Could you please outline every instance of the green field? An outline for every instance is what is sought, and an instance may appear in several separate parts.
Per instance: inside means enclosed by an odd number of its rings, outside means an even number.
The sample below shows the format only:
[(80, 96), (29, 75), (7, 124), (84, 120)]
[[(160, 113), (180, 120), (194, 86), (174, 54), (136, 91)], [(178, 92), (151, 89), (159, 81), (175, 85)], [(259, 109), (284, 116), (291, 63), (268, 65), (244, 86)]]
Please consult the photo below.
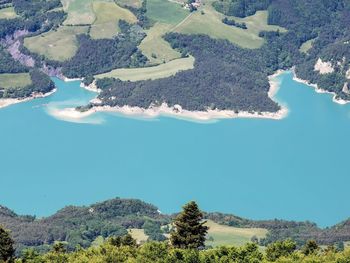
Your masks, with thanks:
[(224, 245), (232, 245), (239, 246), (243, 245), (248, 242), (250, 242), (252, 237), (255, 236), (260, 239), (265, 237), (268, 231), (266, 229), (258, 228), (239, 228), (222, 225), (216, 223), (210, 220), (207, 221), (207, 226), (209, 226), (208, 237), (209, 239), (213, 239), (212, 241), (208, 240), (206, 241), (206, 245), (214, 247)]
[(255, 15), (244, 18), (231, 17), (238, 22), (245, 22), (248, 28), (246, 30), (224, 24), (222, 20), (225, 16), (214, 9), (211, 4), (213, 1), (209, 0), (204, 2), (204, 4), (198, 11), (194, 12), (185, 20), (173, 28), (173, 31), (186, 34), (206, 34), (214, 38), (222, 39), (226, 39), (233, 43), (245, 48), (259, 48), (264, 43), (264, 39), (259, 37), (259, 32), (264, 31), (275, 31), (279, 30), (284, 32), (286, 30), (277, 26), (271, 26), (267, 24), (267, 11), (258, 11)]
[(76, 37), (78, 34), (82, 34), (88, 31), (88, 26), (77, 26), (73, 27), (69, 26), (63, 26), (55, 31), (50, 31), (46, 33), (36, 36), (24, 39), (24, 46), (28, 48), (31, 51), (43, 55), (49, 59), (60, 61), (64, 61), (69, 59), (74, 56), (78, 48), (78, 45)]
[(182, 57), (180, 53), (171, 48), (170, 44), (162, 38), (165, 33), (169, 31), (172, 26), (165, 24), (160, 23), (156, 23), (151, 29), (146, 32), (147, 34), (146, 38), (144, 38), (139, 47), (143, 54), (149, 59), (151, 64), (158, 64)]
[(93, 0), (61, 0), (63, 7), (64, 11), (68, 13), (68, 17), (67, 18), (64, 22), (65, 25), (73, 25), (92, 24), (95, 20), (95, 15), (92, 8), (92, 4)]
[(128, 229), (129, 234), (137, 241), (138, 244), (143, 243), (147, 241), (148, 240), (148, 236), (144, 233), (144, 229), (138, 229), (134, 228), (132, 229)]
[(122, 6), (130, 6), (136, 8), (140, 8), (142, 5), (142, 0), (116, 0), (116, 3)]
[(11, 88), (22, 88), (31, 84), (32, 83), (31, 78), (29, 73), (17, 73), (13, 74), (0, 74), (0, 88), (6, 89)]
[(117, 69), (107, 73), (101, 74), (94, 77), (99, 78), (116, 78), (120, 79), (124, 81), (135, 81), (146, 80), (153, 79), (151, 80), (169, 77), (175, 75), (177, 72), (185, 70), (193, 69), (194, 65), (194, 57), (189, 57), (187, 58), (182, 58), (170, 61), (170, 62), (156, 66), (151, 67), (139, 68)]
[(9, 19), (16, 18), (17, 16), (17, 14), (15, 12), (13, 7), (10, 7), (6, 8), (0, 9), (0, 19)]
[(165, 0), (147, 0), (147, 13), (146, 13), (149, 18), (156, 22), (159, 22), (167, 24), (175, 25), (179, 23), (189, 15), (189, 11), (183, 9), (181, 5), (176, 3)]
[(316, 39), (317, 38), (313, 39), (307, 41), (302, 44), (299, 50), (300, 50), (300, 52), (304, 53), (308, 53), (308, 52), (312, 47), (313, 43), (314, 43)]
[(120, 30), (118, 24), (118, 20), (124, 20), (130, 23), (136, 23), (137, 19), (134, 14), (130, 11), (126, 9), (119, 6), (113, 2), (104, 2), (96, 1), (92, 3), (93, 11), (96, 17), (96, 19), (91, 28), (90, 35), (93, 39), (109, 38), (113, 38)]

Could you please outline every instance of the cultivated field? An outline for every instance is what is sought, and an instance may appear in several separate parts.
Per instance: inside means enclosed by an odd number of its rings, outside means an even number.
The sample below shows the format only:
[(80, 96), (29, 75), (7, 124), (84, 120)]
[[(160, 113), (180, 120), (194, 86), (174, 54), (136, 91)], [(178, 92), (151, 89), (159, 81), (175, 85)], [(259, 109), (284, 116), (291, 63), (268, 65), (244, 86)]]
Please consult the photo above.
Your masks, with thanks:
[(277, 26), (271, 26), (267, 24), (267, 11), (258, 11), (255, 15), (244, 18), (230, 17), (239, 22), (245, 22), (248, 28), (246, 30), (224, 24), (222, 20), (225, 16), (214, 9), (211, 4), (211, 1), (205, 1), (203, 6), (196, 12), (192, 13), (186, 20), (176, 26), (173, 31), (186, 34), (206, 34), (214, 38), (222, 39), (226, 39), (233, 43), (245, 48), (259, 48), (264, 43), (264, 39), (259, 37), (259, 32), (264, 31), (286, 31), (282, 28)]
[(43, 55), (49, 59), (60, 61), (64, 61), (69, 59), (74, 56), (78, 48), (76, 36), (80, 34), (87, 33), (89, 27), (85, 26), (63, 26), (55, 31), (50, 31), (41, 35), (24, 39), (24, 45), (31, 51)]
[(210, 239), (214, 239), (211, 241), (207, 239), (206, 244), (214, 247), (222, 245), (232, 245), (239, 246), (243, 245), (248, 242), (250, 242), (252, 237), (255, 236), (260, 239), (265, 237), (267, 233), (267, 229), (255, 228), (239, 228), (222, 225), (216, 223), (208, 219), (207, 226), (209, 226), (208, 237)]
[(151, 29), (146, 32), (147, 34), (146, 38), (144, 38), (139, 47), (143, 54), (149, 59), (151, 64), (159, 64), (170, 61), (175, 59), (180, 58), (181, 54), (173, 49), (171, 47), (169, 43), (162, 38), (165, 33), (169, 31), (172, 26), (170, 25), (164, 24), (157, 22)]
[(64, 11), (68, 13), (68, 18), (64, 21), (64, 25), (81, 25), (92, 24), (95, 20), (95, 15), (92, 8), (92, 4), (93, 0), (61, 0), (64, 10)]
[(12, 88), (22, 88), (32, 83), (29, 73), (16, 73), (14, 74), (0, 74), (0, 88), (5, 88), (3, 89)]
[(183, 9), (181, 5), (177, 3), (172, 2), (165, 0), (147, 0), (147, 16), (154, 21), (161, 22), (161, 23), (175, 25), (181, 22), (189, 13), (190, 12), (184, 9)]
[(124, 20), (130, 23), (136, 23), (137, 19), (133, 13), (126, 9), (119, 6), (113, 2), (104, 2), (96, 1), (92, 3), (93, 10), (95, 14), (96, 19), (91, 28), (90, 35), (93, 39), (109, 38), (113, 38), (120, 30), (118, 24), (119, 20)]
[(138, 242), (136, 243), (142, 243), (147, 241), (148, 240), (148, 236), (144, 233), (144, 229), (129, 229), (128, 231), (131, 236)]
[(0, 19), (9, 19), (16, 18), (17, 16), (17, 14), (15, 12), (13, 7), (10, 7), (6, 8), (0, 9)]
[(161, 64), (157, 66), (142, 68), (118, 69), (112, 71), (107, 73), (101, 74), (94, 77), (99, 78), (116, 78), (120, 79), (124, 81), (135, 81), (146, 80), (153, 79), (151, 80), (169, 77), (176, 74), (177, 72), (185, 70), (193, 69), (194, 65), (194, 57), (189, 57), (185, 58), (176, 59), (164, 64)]

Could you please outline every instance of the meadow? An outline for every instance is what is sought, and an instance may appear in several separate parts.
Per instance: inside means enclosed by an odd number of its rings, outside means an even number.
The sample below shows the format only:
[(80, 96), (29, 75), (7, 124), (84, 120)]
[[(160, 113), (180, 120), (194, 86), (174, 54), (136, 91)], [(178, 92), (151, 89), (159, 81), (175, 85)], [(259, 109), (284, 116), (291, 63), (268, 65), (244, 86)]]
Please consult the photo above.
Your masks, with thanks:
[(13, 74), (0, 74), (0, 87), (6, 89), (15, 87), (16, 88), (22, 88), (31, 84), (32, 83), (31, 78), (29, 73), (15, 73)]
[(9, 19), (16, 18), (17, 16), (17, 14), (15, 12), (13, 7), (8, 7), (6, 8), (0, 9), (0, 19)]
[(37, 36), (26, 38), (24, 40), (24, 46), (31, 51), (42, 55), (49, 59), (59, 61), (65, 61), (69, 59), (74, 56), (78, 48), (78, 44), (76, 36), (80, 34), (87, 33), (89, 27), (85, 26), (63, 26), (55, 30), (53, 30), (43, 34)]
[(277, 26), (272, 26), (267, 24), (267, 11), (259, 11), (253, 15), (245, 18), (229, 17), (240, 23), (245, 22), (248, 28), (246, 30), (222, 23), (222, 20), (225, 16), (215, 10), (212, 6), (212, 1), (205, 1), (204, 3), (197, 12), (192, 13), (190, 17), (179, 24), (173, 29), (173, 31), (186, 34), (205, 34), (217, 39), (226, 39), (233, 43), (245, 48), (249, 48), (253, 49), (261, 47), (265, 40), (259, 36), (259, 32), (264, 31), (275, 31), (279, 30), (283, 32), (286, 30)]
[(315, 39), (311, 39), (307, 41), (302, 44), (299, 50), (300, 50), (300, 52), (304, 53), (308, 53), (308, 52), (312, 47), (313, 43), (315, 42), (316, 38)]
[(142, 5), (142, 0), (116, 0), (116, 3), (121, 6), (130, 6), (136, 8), (140, 8)]
[(96, 1), (92, 3), (93, 11), (96, 17), (96, 19), (91, 27), (90, 36), (95, 39), (108, 38), (113, 38), (120, 30), (118, 24), (119, 20), (124, 20), (130, 23), (136, 23), (137, 19), (133, 13), (127, 9), (123, 8), (119, 6), (113, 2), (104, 2)]
[(129, 229), (128, 231), (131, 236), (138, 242), (136, 243), (142, 243), (147, 241), (148, 240), (148, 236), (145, 234), (144, 229), (140, 229), (132, 228), (134, 229)]
[(92, 24), (95, 20), (95, 15), (92, 8), (92, 4), (93, 0), (61, 0), (63, 7), (64, 11), (68, 13), (68, 18), (64, 21), (64, 25), (71, 25)]
[(240, 246), (248, 242), (250, 242), (252, 237), (256, 237), (259, 239), (265, 237), (268, 231), (266, 229), (258, 228), (239, 228), (218, 224), (213, 221), (208, 220), (206, 225), (209, 227), (208, 236), (208, 240), (206, 241), (206, 245), (214, 247), (225, 245), (231, 245)]
[(159, 22), (172, 25), (175, 25), (179, 23), (183, 20), (189, 15), (189, 11), (184, 9), (180, 4), (164, 0), (147, 0), (147, 16), (152, 20), (156, 22)]
[(153, 79), (151, 80), (169, 77), (174, 75), (180, 71), (192, 69), (194, 68), (194, 58), (190, 56), (191, 57), (176, 59), (166, 63), (155, 66), (142, 68), (117, 69), (107, 73), (94, 76), (99, 79), (104, 78), (116, 78), (120, 79), (124, 81), (135, 81), (146, 80)]
[(143, 40), (139, 46), (139, 48), (142, 52), (149, 60), (151, 64), (160, 64), (165, 62), (169, 62), (171, 60), (176, 59), (181, 57), (181, 54), (175, 50), (171, 48), (170, 44), (161, 37), (170, 30), (172, 26), (168, 24), (157, 22), (154, 26), (147, 31), (147, 36)]

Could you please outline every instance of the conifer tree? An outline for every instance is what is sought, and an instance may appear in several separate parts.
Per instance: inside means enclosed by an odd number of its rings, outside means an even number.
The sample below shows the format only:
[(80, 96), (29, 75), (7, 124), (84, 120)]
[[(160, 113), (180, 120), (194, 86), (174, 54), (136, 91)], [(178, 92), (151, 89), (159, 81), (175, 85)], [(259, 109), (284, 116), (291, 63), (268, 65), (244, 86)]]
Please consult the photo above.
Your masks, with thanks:
[(0, 226), (0, 262), (4, 261), (5, 262), (10, 262), (14, 255), (15, 250), (14, 249), (14, 242), (10, 236), (9, 232), (4, 229)]
[(193, 201), (184, 206), (182, 211), (175, 219), (173, 223), (175, 228), (171, 233), (171, 242), (174, 247), (179, 248), (192, 249), (196, 249), (204, 247), (205, 243), (206, 233), (207, 235), (208, 228), (203, 220), (203, 213), (199, 209), (197, 204)]

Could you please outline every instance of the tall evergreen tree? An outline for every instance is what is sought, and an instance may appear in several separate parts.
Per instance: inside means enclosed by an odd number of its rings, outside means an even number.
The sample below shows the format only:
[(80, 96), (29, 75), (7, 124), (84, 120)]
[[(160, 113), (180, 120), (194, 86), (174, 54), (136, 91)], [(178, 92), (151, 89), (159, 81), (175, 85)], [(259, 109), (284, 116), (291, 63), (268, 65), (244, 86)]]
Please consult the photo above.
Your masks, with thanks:
[(14, 242), (10, 236), (9, 232), (4, 229), (0, 226), (0, 262), (4, 261), (5, 262), (10, 262), (11, 260), (14, 256), (15, 251), (14, 248)]
[(177, 248), (196, 249), (204, 247), (205, 240), (208, 229), (203, 220), (203, 213), (199, 209), (197, 204), (193, 201), (184, 206), (182, 212), (175, 218), (174, 222), (175, 230), (171, 234), (171, 242), (173, 246)]

